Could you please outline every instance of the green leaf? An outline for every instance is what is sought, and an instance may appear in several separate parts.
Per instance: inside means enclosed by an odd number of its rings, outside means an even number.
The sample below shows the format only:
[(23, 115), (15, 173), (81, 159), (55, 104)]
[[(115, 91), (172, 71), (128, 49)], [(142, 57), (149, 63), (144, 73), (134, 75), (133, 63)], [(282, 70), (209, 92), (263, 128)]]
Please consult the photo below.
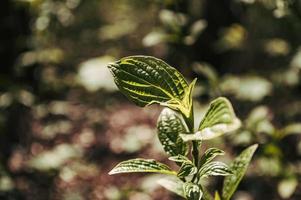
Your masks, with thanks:
[(195, 184), (190, 182), (185, 182), (183, 188), (184, 188), (184, 192), (185, 196), (188, 200), (201, 200), (203, 193), (198, 185)]
[(210, 162), (202, 166), (200, 170), (199, 171), (199, 177), (217, 176), (227, 176), (232, 174), (232, 173), (228, 166), (224, 163), (217, 161), (213, 161), (215, 162)]
[(241, 122), (240, 121), (236, 116), (232, 107), (231, 103), (227, 99), (223, 97), (220, 97), (211, 102), (211, 103), (208, 110), (200, 124), (199, 129), (199, 131), (193, 134), (182, 134), (180, 135), (184, 141), (195, 140), (209, 140), (219, 136), (225, 133), (233, 131), (237, 129), (241, 126)]
[(171, 170), (169, 167), (152, 159), (146, 159), (136, 158), (138, 159), (133, 159), (121, 162), (110, 171), (109, 174), (110, 175), (122, 173), (126, 173), (145, 172), (152, 172), (166, 174), (176, 175), (176, 172)]
[(179, 135), (179, 134), (188, 132), (188, 129), (186, 125), (182, 116), (178, 113), (168, 108), (164, 108), (166, 109), (163, 109), (159, 117), (157, 124), (158, 133), (158, 137), (166, 153), (171, 156), (182, 155), (186, 155), (188, 152), (188, 144), (183, 142), (182, 138)]
[(186, 198), (184, 193), (183, 186), (184, 188), (184, 183), (182, 181), (175, 177), (168, 177), (170, 178), (166, 178), (160, 179), (158, 180), (158, 184), (159, 184), (166, 189), (184, 198)]
[(116, 62), (109, 65), (108, 67), (113, 75), (114, 76), (114, 80), (119, 89), (133, 102), (140, 106), (144, 106), (156, 103), (169, 107), (175, 110), (179, 110), (188, 118), (191, 112), (191, 108), (190, 101), (187, 102), (187, 98), (189, 97), (195, 82), (193, 82), (191, 86), (189, 86), (180, 72), (163, 61), (159, 59), (149, 56), (132, 56), (123, 58)]
[(200, 166), (204, 165), (208, 163), (212, 160), (217, 156), (222, 155), (224, 155), (224, 151), (221, 150), (216, 148), (209, 148), (209, 150), (208, 148), (202, 157), (200, 161)]
[(221, 198), (218, 192), (219, 191), (215, 191), (215, 195), (214, 200), (221, 200)]
[(193, 175), (197, 173), (197, 168), (194, 164), (186, 162), (184, 162), (179, 170), (178, 174), (176, 175), (180, 178), (182, 178)]
[(183, 162), (189, 163), (193, 163), (189, 160), (190, 159), (185, 156), (181, 155), (176, 155), (178, 156), (172, 156), (168, 158), (169, 160), (180, 163), (185, 163)]
[(224, 200), (229, 200), (235, 191), (243, 177), (248, 167), (252, 157), (254, 153), (258, 146), (259, 145), (255, 144), (247, 148), (242, 152), (241, 152), (239, 156), (235, 158), (235, 160), (231, 163), (230, 168), (233, 174), (229, 176), (225, 177), (223, 185), (222, 198)]

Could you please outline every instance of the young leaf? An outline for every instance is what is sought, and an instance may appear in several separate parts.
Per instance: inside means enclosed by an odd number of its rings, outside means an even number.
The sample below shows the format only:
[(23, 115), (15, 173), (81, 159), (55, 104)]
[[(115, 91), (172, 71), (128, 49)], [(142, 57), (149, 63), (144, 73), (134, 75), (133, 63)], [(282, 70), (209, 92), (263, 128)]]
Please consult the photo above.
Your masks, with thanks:
[(191, 164), (193, 163), (189, 160), (190, 159), (185, 156), (181, 155), (176, 155), (178, 156), (172, 156), (168, 158), (169, 160), (180, 163), (185, 163), (183, 162), (187, 163), (191, 163)]
[(215, 195), (214, 200), (221, 200), (221, 198), (218, 192), (219, 191), (215, 191)]
[(166, 189), (184, 198), (186, 198), (184, 192), (183, 188), (184, 184), (182, 181), (175, 177), (170, 177), (168, 178), (160, 179), (158, 180), (158, 184), (159, 184)]
[(232, 174), (231, 170), (229, 168), (226, 164), (218, 161), (213, 161), (215, 162), (210, 162), (202, 166), (199, 172), (199, 176), (201, 177), (216, 176), (227, 176)]
[(184, 162), (181, 167), (177, 175), (180, 178), (182, 178), (193, 175), (197, 173), (197, 169), (196, 166), (191, 163)]
[(126, 173), (145, 172), (152, 172), (166, 174), (176, 175), (177, 173), (174, 171), (173, 171), (167, 166), (152, 159), (146, 159), (136, 158), (138, 159), (133, 159), (121, 162), (110, 171), (109, 174), (110, 175), (122, 173)]
[(235, 191), (237, 187), (245, 173), (253, 155), (258, 146), (259, 145), (255, 144), (247, 148), (242, 152), (241, 152), (239, 156), (235, 158), (235, 160), (231, 163), (230, 168), (233, 174), (229, 176), (225, 177), (223, 185), (222, 195), (222, 199), (225, 200), (229, 200)]
[(217, 156), (222, 155), (224, 155), (224, 151), (221, 150), (216, 148), (209, 148), (209, 150), (208, 148), (202, 157), (200, 161), (200, 164), (201, 166), (206, 164), (210, 162), (212, 160)]
[(188, 130), (184, 121), (181, 115), (174, 111), (168, 108), (164, 108), (161, 113), (158, 120), (157, 125), (158, 133), (158, 137), (166, 153), (171, 156), (184, 155), (188, 154), (188, 144), (183, 142), (182, 138), (179, 135), (179, 134), (187, 132)]
[(232, 107), (231, 103), (227, 99), (223, 97), (220, 97), (211, 102), (211, 103), (208, 110), (200, 124), (199, 129), (199, 131), (194, 134), (186, 134), (188, 135), (181, 134), (181, 136), (184, 141), (195, 140), (209, 140), (219, 136), (225, 133), (233, 131), (239, 128), (241, 124), (240, 120), (237, 118)]
[(184, 189), (184, 193), (187, 199), (188, 200), (201, 200), (203, 194), (199, 186), (195, 184), (190, 182), (186, 182), (183, 187)]
[(114, 76), (114, 80), (119, 89), (133, 102), (140, 106), (144, 106), (156, 103), (169, 107), (175, 110), (179, 110), (188, 118), (191, 111), (191, 105), (187, 105), (186, 96), (189, 96), (194, 83), (189, 87), (183, 76), (174, 68), (170, 66), (162, 60), (149, 56), (129, 56), (131, 57), (126, 57), (116, 62), (109, 65), (108, 67), (113, 75)]

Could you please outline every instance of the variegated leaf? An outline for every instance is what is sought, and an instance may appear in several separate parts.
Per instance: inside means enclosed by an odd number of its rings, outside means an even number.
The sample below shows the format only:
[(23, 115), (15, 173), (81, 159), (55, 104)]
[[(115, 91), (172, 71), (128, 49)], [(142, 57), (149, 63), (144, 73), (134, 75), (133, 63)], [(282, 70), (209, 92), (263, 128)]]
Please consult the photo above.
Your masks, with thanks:
[(236, 116), (229, 100), (223, 97), (220, 97), (211, 102), (211, 103), (208, 110), (200, 124), (199, 129), (196, 133), (192, 134), (181, 134), (181, 138), (182, 137), (184, 141), (195, 140), (209, 140), (219, 136), (225, 133), (233, 131), (237, 129), (241, 126), (241, 122), (240, 121)]
[(152, 159), (146, 159), (136, 158), (138, 159), (133, 159), (121, 162), (110, 171), (109, 174), (110, 175), (122, 173), (126, 173), (145, 172), (152, 172), (166, 174), (170, 174), (174, 175), (178, 174), (174, 171), (173, 171), (167, 166), (166, 165), (156, 161)]
[(225, 200), (229, 200), (232, 196), (243, 177), (248, 167), (252, 157), (258, 146), (257, 144), (256, 144), (249, 147), (242, 152), (241, 152), (239, 156), (235, 158), (235, 160), (231, 163), (230, 168), (233, 174), (229, 176), (225, 177), (223, 185), (222, 195), (222, 199)]
[(208, 148), (202, 157), (200, 161), (200, 164), (201, 166), (206, 164), (210, 162), (212, 160), (217, 156), (222, 155), (224, 155), (224, 151), (221, 150), (216, 148), (209, 148), (209, 150)]
[(177, 70), (161, 60), (150, 56), (132, 56), (123, 58), (116, 62), (111, 64), (108, 66), (114, 77), (115, 82), (119, 89), (131, 100), (139, 106), (144, 106), (156, 103), (172, 108), (172, 109), (181, 111), (187, 118), (191, 115), (191, 106), (189, 99), (190, 94), (195, 82), (194, 82), (189, 86), (182, 75)]
[(198, 185), (195, 184), (190, 182), (186, 182), (183, 187), (184, 187), (184, 193), (187, 199), (188, 200), (201, 200), (203, 193)]
[(193, 175), (197, 173), (197, 168), (194, 164), (190, 163), (184, 162), (178, 172), (177, 176), (180, 178), (182, 178)]
[(164, 108), (166, 109), (163, 109), (159, 117), (157, 124), (158, 133), (158, 137), (166, 153), (171, 156), (184, 155), (188, 154), (188, 144), (183, 142), (182, 138), (179, 135), (179, 134), (187, 132), (188, 130), (183, 118), (179, 113), (168, 108)]
[(180, 155), (174, 156), (172, 156), (168, 158), (169, 160), (180, 163), (184, 163), (184, 162), (188, 163), (192, 163), (190, 159), (189, 161), (189, 158), (185, 156), (178, 154)]
[(232, 173), (228, 166), (224, 163), (217, 161), (212, 161), (214, 162), (210, 162), (202, 166), (199, 172), (199, 176), (201, 177), (216, 176), (227, 176), (232, 174)]

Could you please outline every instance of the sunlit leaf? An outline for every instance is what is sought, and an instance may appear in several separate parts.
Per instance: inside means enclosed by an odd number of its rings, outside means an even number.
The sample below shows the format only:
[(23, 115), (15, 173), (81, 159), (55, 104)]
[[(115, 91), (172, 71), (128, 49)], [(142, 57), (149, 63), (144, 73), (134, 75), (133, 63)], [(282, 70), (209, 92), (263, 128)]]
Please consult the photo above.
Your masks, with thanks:
[(235, 158), (235, 160), (231, 163), (230, 168), (233, 174), (229, 176), (225, 177), (223, 185), (222, 195), (222, 199), (225, 200), (229, 200), (235, 191), (238, 185), (242, 179), (248, 167), (252, 157), (254, 153), (258, 146), (259, 145), (255, 144), (245, 149), (239, 156)]
[(183, 187), (184, 187), (184, 192), (185, 196), (187, 199), (188, 200), (201, 200), (203, 193), (198, 185), (195, 184), (190, 182), (186, 182)]
[(133, 102), (140, 106), (144, 106), (156, 103), (169, 107), (175, 110), (179, 110), (188, 118), (191, 113), (191, 102), (188, 97), (190, 97), (191, 88), (193, 88), (195, 81), (189, 87), (183, 76), (178, 71), (161, 60), (150, 56), (133, 56), (129, 57), (126, 57), (108, 66), (114, 77), (114, 80), (119, 89)]
[(158, 185), (159, 184), (166, 189), (184, 198), (185, 198), (184, 190), (183, 189), (184, 183), (182, 181), (175, 177), (170, 177), (168, 178), (159, 179), (158, 181)]
[(109, 174), (110, 175), (122, 173), (126, 173), (145, 172), (152, 172), (166, 174), (170, 174), (175, 175), (176, 173), (177, 172), (173, 171), (167, 166), (163, 164), (152, 159), (146, 159), (136, 158), (138, 159), (133, 159), (121, 162), (110, 171)]
[(210, 162), (202, 166), (199, 172), (199, 176), (201, 177), (216, 176), (227, 176), (232, 174), (231, 170), (229, 168), (226, 164), (218, 161), (213, 161), (215, 162)]
[(239, 128), (241, 124), (240, 120), (237, 118), (232, 107), (231, 103), (227, 99), (223, 97), (220, 97), (212, 101), (208, 110), (200, 124), (199, 129), (199, 131), (194, 134), (181, 134), (181, 138), (182, 137), (184, 141), (193, 140), (207, 140), (212, 139), (221, 135), (225, 133), (233, 131)]
[(158, 120), (157, 125), (158, 133), (158, 137), (163, 147), (167, 154), (171, 155), (169, 156), (186, 155), (188, 152), (188, 147), (187, 143), (184, 143), (182, 139), (179, 135), (179, 134), (184, 133), (188, 131), (188, 129), (181, 115), (174, 111), (168, 108), (165, 108), (161, 113)]

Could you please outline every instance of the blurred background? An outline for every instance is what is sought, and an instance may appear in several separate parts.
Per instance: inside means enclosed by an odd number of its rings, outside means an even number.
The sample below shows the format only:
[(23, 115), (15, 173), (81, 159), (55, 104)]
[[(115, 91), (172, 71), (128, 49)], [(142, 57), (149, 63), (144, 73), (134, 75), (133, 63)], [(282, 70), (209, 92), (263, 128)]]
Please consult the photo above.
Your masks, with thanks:
[[(228, 162), (244, 148), (254, 143), (261, 144), (246, 175), (233, 199), (238, 200), (260, 200), (301, 199), (301, 10), (301, 0), (117, 0), (0, 0), (0, 56), (1, 60), (0, 87), (0, 199), (19, 200), (89, 200), (165, 200), (180, 199), (154, 183), (161, 176), (155, 175), (144, 176), (139, 174), (108, 176), (108, 171), (121, 160), (138, 157), (151, 158), (170, 164), (156, 136), (156, 122), (161, 107), (139, 108), (132, 104), (118, 91), (106, 66), (110, 62), (129, 55), (143, 54), (159, 57), (178, 69), (190, 81), (196, 76), (199, 80), (194, 94), (196, 125), (204, 114), (210, 100), (218, 96), (227, 96), (232, 102), (236, 112), (243, 122), (243, 127), (235, 133), (204, 143), (204, 147), (216, 146), (228, 152), (223, 159)], [(205, 183), (211, 192), (221, 187), (222, 179), (212, 178)]]

